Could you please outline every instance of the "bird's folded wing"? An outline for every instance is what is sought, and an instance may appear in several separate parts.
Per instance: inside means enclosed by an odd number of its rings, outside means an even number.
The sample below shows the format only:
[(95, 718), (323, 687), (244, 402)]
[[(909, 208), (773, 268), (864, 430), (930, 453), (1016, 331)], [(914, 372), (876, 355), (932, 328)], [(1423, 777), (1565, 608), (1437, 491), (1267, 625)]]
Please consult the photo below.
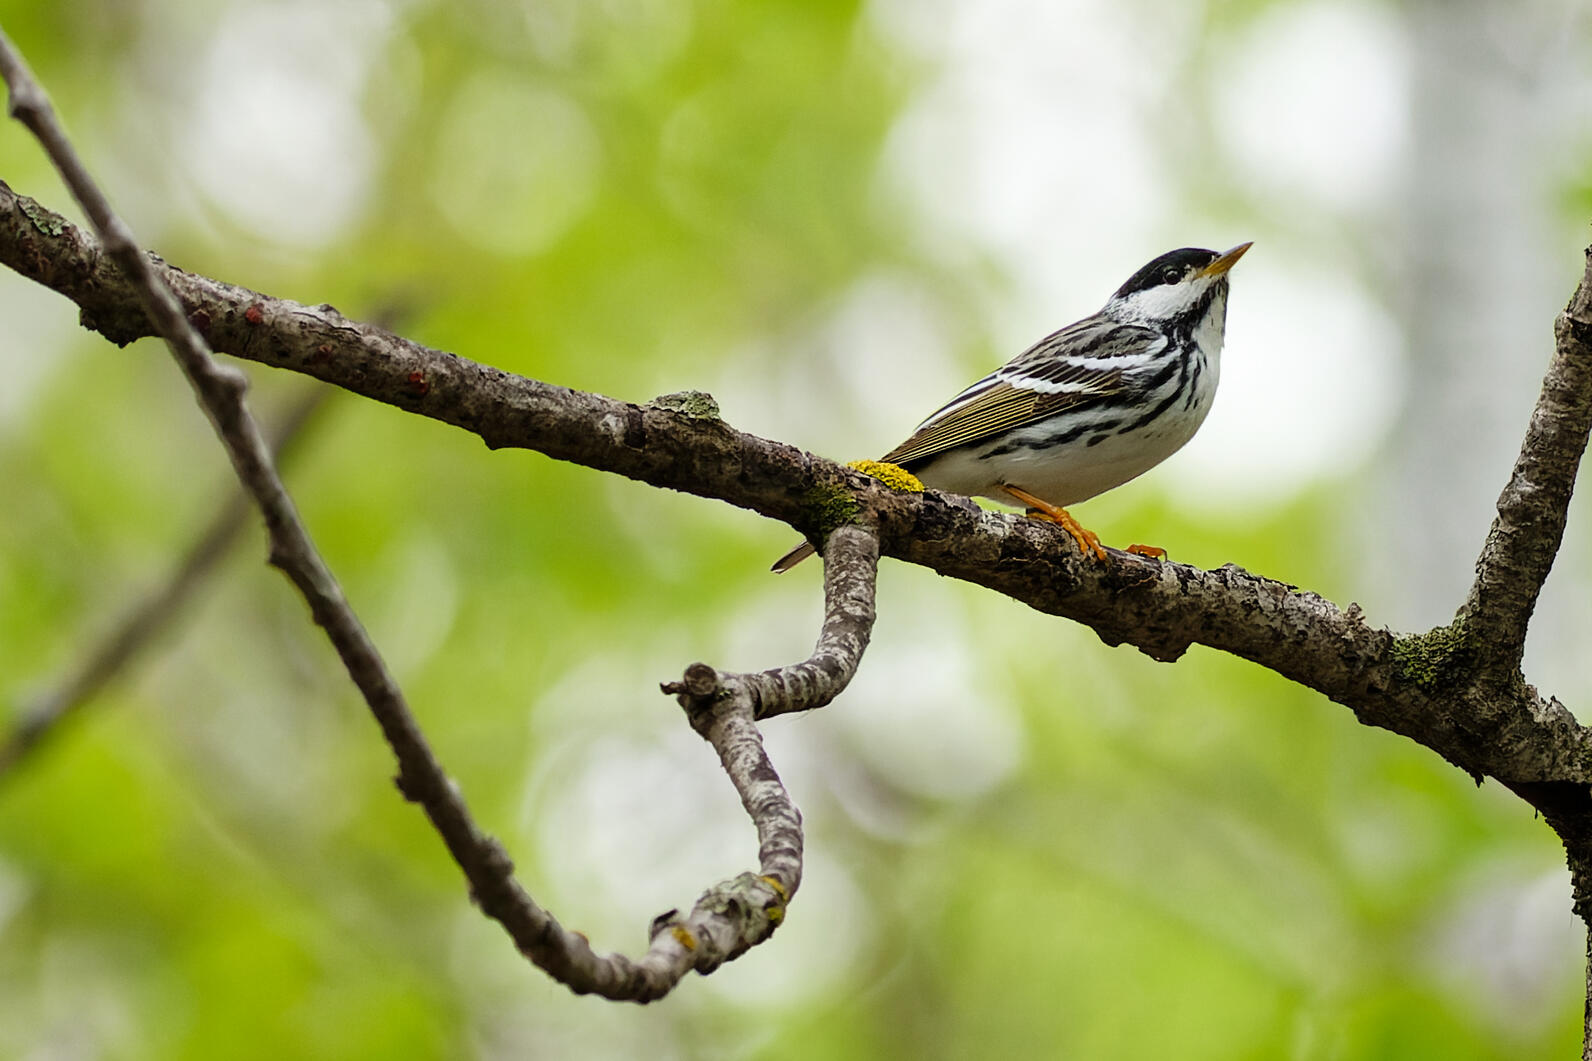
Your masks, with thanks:
[(1141, 368), (1165, 347), (1165, 339), (1155, 330), (1090, 318), (1051, 335), (999, 370), (972, 385), (922, 423), (912, 436), (881, 458), (887, 462), (901, 464), (929, 459), (954, 448), (1033, 424), (1067, 410), (1121, 394), (1132, 369)]

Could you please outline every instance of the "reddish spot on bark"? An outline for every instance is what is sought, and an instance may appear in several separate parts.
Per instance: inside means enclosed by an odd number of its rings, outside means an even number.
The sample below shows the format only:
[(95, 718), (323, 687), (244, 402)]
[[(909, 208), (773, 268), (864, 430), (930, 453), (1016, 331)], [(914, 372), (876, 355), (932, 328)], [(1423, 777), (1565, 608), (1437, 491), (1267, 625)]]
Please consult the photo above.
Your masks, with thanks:
[(423, 396), (428, 393), (430, 384), (422, 371), (413, 371), (408, 374), (407, 378), (410, 389), (417, 396)]
[(244, 318), (250, 325), (259, 325), (263, 319), (263, 315), (262, 306), (258, 303), (249, 305), (244, 314)]
[(330, 359), (332, 352), (332, 347), (328, 344), (319, 344), (308, 358), (308, 362), (312, 364), (318, 364), (326, 362)]

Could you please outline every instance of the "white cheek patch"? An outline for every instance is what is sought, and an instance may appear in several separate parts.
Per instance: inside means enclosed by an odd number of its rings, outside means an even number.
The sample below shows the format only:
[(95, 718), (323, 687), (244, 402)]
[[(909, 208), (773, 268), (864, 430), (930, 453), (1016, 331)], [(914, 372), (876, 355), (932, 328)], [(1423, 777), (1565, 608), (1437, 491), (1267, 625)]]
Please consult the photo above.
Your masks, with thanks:
[(1114, 305), (1115, 315), (1124, 320), (1162, 320), (1176, 316), (1192, 308), (1215, 281), (1214, 276), (1175, 284), (1161, 285), (1133, 293)]

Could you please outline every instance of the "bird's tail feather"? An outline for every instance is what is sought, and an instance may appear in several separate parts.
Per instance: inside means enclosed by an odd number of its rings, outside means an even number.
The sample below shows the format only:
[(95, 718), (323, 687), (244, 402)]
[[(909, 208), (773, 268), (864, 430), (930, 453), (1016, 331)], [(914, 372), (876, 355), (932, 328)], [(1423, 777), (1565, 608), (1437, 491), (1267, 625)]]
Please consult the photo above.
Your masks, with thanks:
[(805, 541), (783, 556), (772, 565), (771, 570), (775, 573), (783, 573), (816, 552), (812, 544)]

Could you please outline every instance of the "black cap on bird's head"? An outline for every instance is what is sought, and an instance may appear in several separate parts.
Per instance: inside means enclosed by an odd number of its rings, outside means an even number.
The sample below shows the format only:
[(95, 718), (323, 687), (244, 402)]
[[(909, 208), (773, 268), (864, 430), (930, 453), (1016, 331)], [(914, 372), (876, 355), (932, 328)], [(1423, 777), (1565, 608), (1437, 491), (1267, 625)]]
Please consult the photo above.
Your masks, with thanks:
[(1182, 248), (1168, 252), (1156, 258), (1134, 273), (1112, 296), (1113, 301), (1160, 286), (1178, 284), (1186, 281), (1224, 275), (1253, 244), (1245, 242), (1225, 252), (1217, 252), (1200, 248)]

